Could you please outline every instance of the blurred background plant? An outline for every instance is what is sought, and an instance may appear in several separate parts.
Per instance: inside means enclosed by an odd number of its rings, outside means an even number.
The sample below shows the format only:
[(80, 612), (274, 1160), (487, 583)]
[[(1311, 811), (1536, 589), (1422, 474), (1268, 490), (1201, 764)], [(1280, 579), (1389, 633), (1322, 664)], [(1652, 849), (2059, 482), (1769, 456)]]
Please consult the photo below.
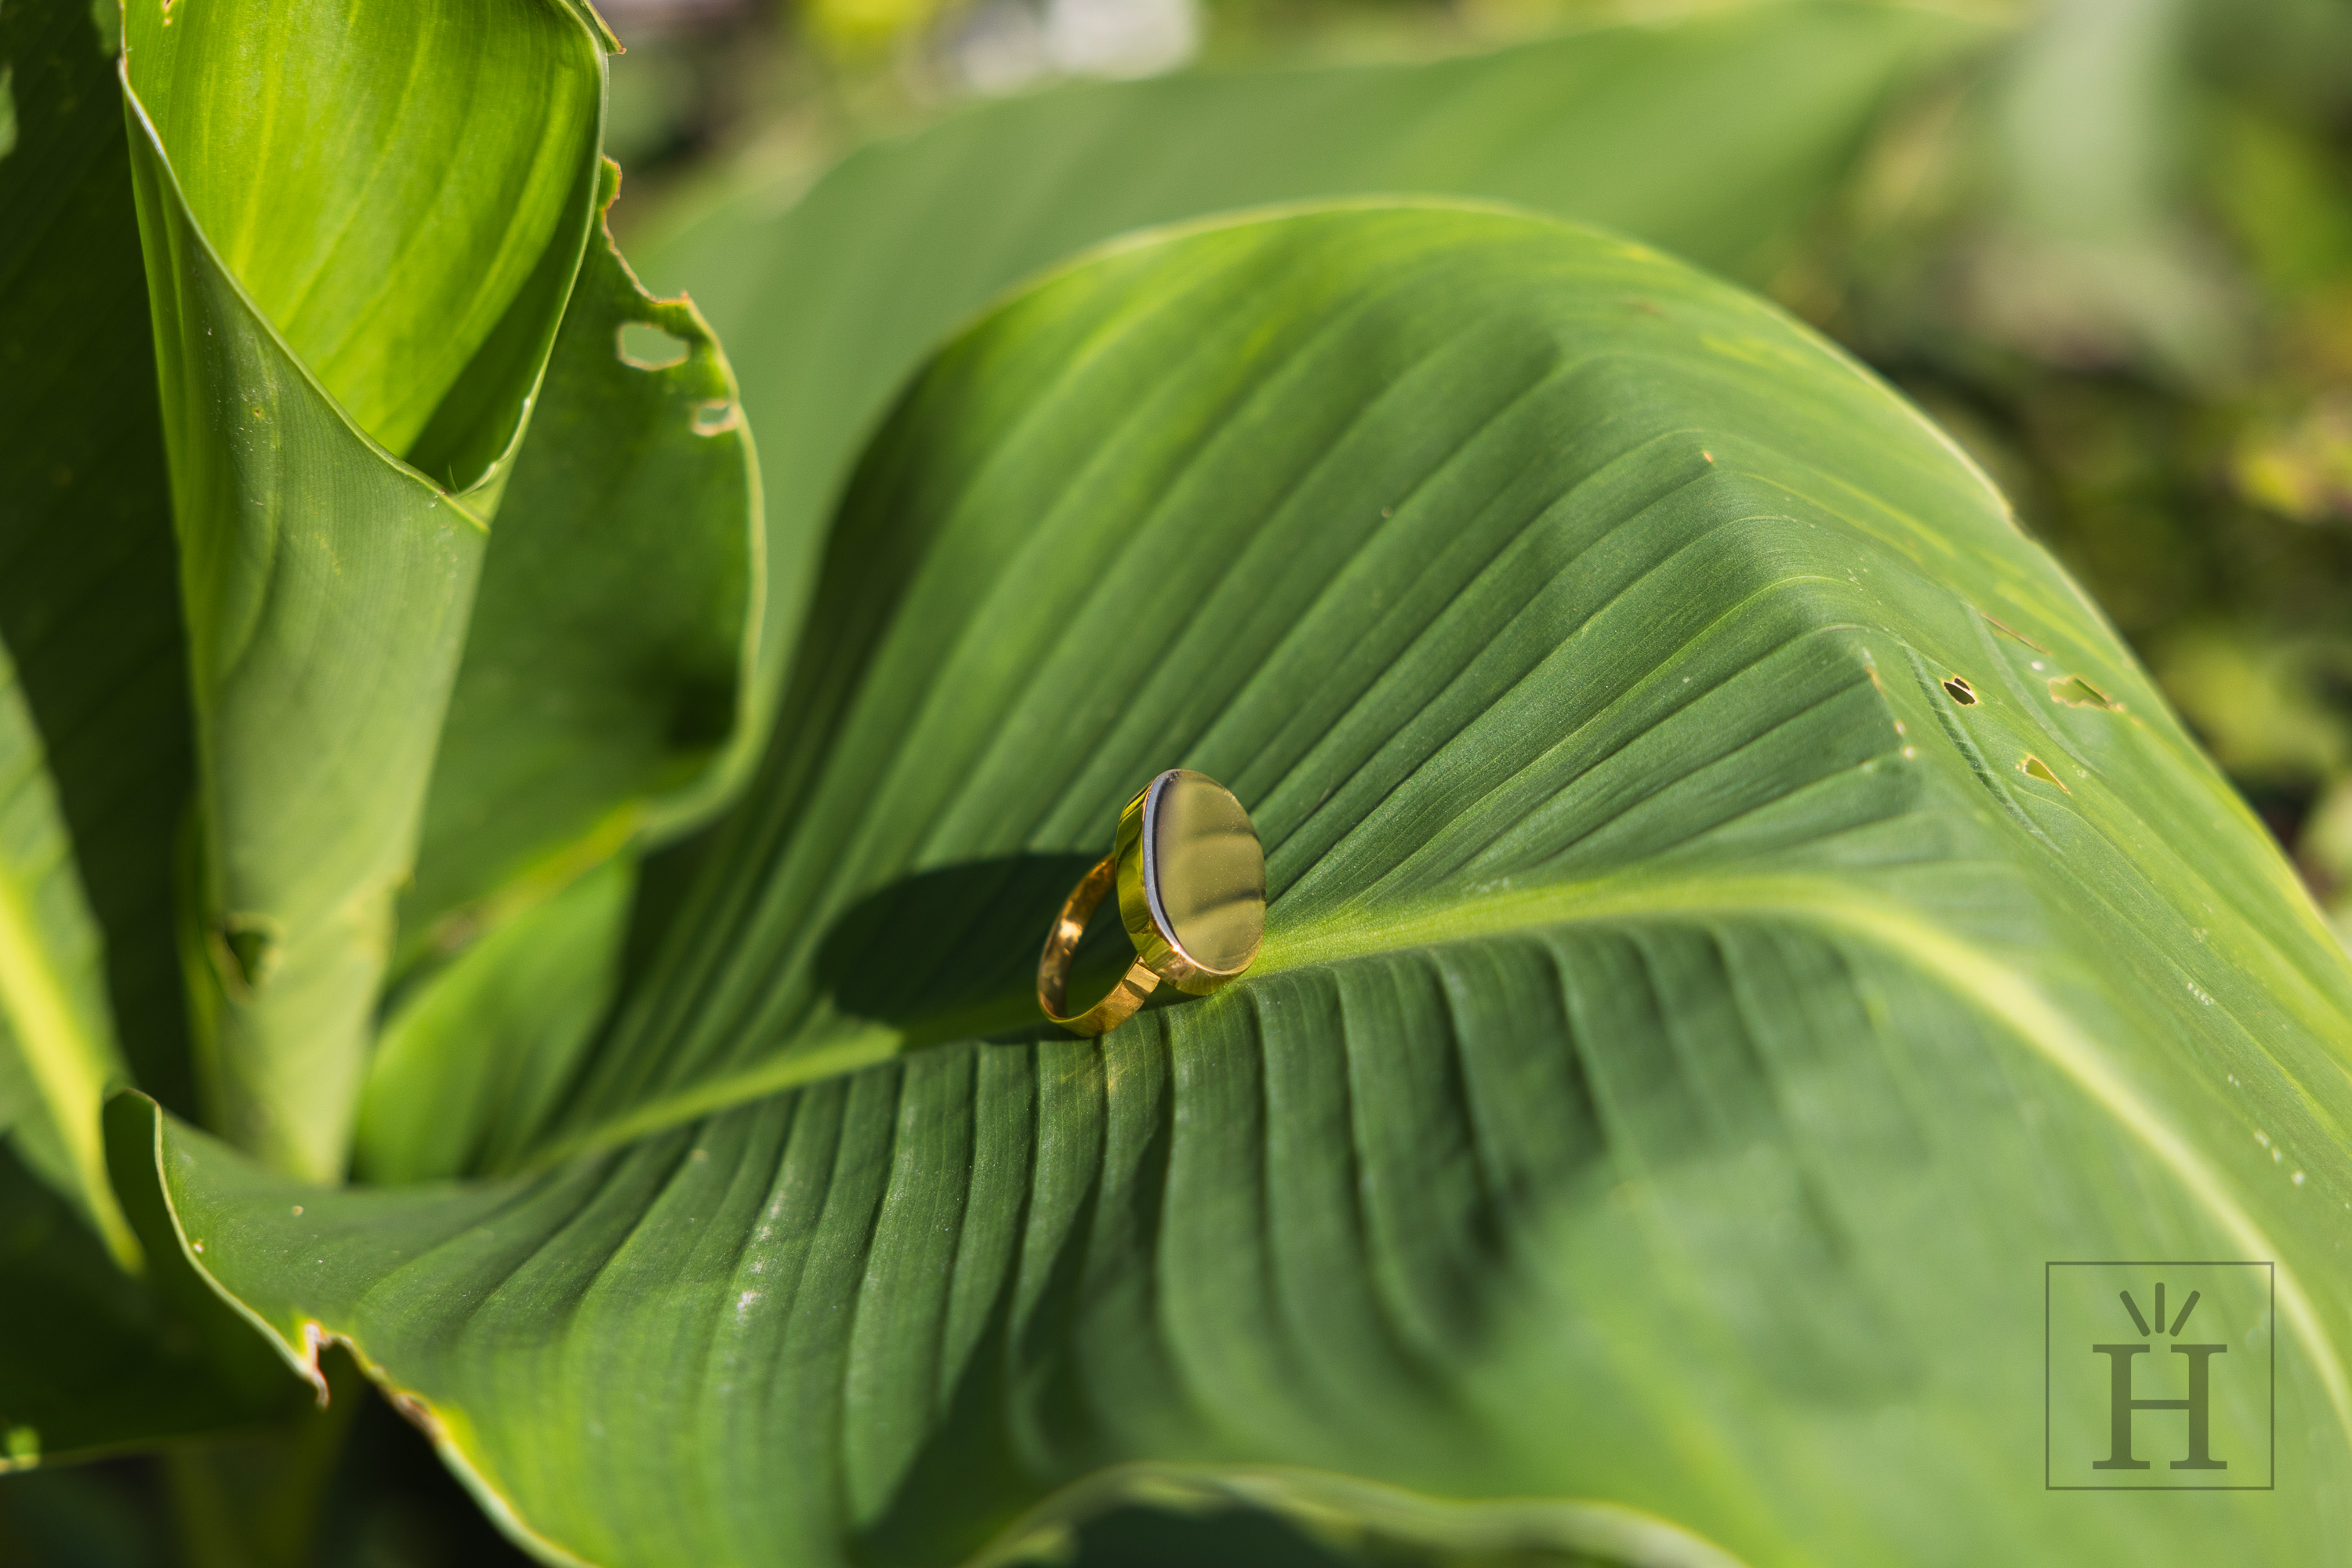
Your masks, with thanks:
[[(1854, 180), (1771, 280), (1772, 294), (1861, 354), (1928, 409), (1982, 463), (2156, 671), (2165, 689), (2288, 848), (2343, 932), (2352, 929), (2352, 10), (2340, 0), (2051, 0), (1953, 7), (2019, 25), (2011, 43), (1896, 104)], [(1078, 79), (1129, 78), (1181, 69), (1436, 58), (1590, 25), (1741, 8), (1612, 0), (612, 0), (603, 8), (629, 51), (613, 63), (611, 150), (633, 174), (620, 224), (655, 233), (749, 185), (787, 195), (851, 145), (915, 128), (971, 102)]]
[(1905, 108), (1817, 244), (1775, 291), (1888, 374), (1973, 452), (2149, 664), (2172, 700), (2289, 850), (2343, 933), (2352, 933), (2352, 9), (2321, 0), (2054, 0), (1986, 68)]

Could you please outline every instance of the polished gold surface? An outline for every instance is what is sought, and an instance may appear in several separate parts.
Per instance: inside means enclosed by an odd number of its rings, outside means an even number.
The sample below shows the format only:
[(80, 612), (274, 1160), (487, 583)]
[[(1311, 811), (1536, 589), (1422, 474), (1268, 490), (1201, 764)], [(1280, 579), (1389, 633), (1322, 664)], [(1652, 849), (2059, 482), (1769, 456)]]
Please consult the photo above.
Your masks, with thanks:
[[(1192, 994), (1208, 994), (1244, 971), (1254, 960), (1263, 939), (1265, 899), (1264, 853), (1245, 811), (1232, 794), (1202, 773), (1179, 769), (1160, 773), (1123, 811), (1112, 853), (1074, 888), (1049, 933), (1040, 960), (1037, 997), (1050, 1020), (1084, 1036), (1103, 1034), (1132, 1016), (1162, 979)], [(1122, 920), (1139, 956), (1111, 994), (1082, 1013), (1068, 1015), (1066, 992), (1073, 953), (1089, 918), (1114, 886)]]
[(1196, 964), (1213, 973), (1238, 973), (1255, 959), (1265, 931), (1265, 857), (1247, 815), (1232, 794), (1200, 773), (1178, 772), (1168, 774), (1147, 807), (1143, 843), (1148, 857), (1145, 884), (1157, 923)]
[(1264, 935), (1264, 856), (1246, 813), (1231, 793), (1207, 776), (1189, 770), (1171, 770), (1156, 777), (1124, 814), (1118, 849), (1120, 908), (1124, 923), (1140, 955), (1161, 977), (1189, 992), (1204, 994), (1249, 965)]

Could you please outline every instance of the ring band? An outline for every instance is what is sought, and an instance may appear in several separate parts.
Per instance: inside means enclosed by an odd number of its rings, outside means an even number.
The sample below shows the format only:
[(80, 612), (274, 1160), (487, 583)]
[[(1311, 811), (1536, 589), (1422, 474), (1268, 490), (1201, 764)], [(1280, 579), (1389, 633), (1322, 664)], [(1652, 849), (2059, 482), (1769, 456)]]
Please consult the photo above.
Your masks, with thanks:
[[(1135, 1015), (1163, 979), (1188, 993), (1206, 995), (1241, 973), (1254, 962), (1264, 935), (1265, 857), (1246, 812), (1230, 792), (1202, 773), (1176, 768), (1156, 776), (1124, 809), (1112, 852), (1086, 874), (1066, 898), (1047, 934), (1039, 963), (1036, 994), (1048, 1020), (1082, 1037), (1105, 1034)], [(1111, 992), (1081, 1012), (1068, 1014), (1066, 994), (1075, 952), (1090, 919), (1115, 889), (1122, 921), (1138, 955)]]
[(1098, 1036), (1116, 1027), (1139, 1010), (1159, 983), (1159, 975), (1139, 957), (1108, 995), (1080, 1015), (1064, 1016), (1070, 966), (1076, 945), (1101, 900), (1115, 886), (1118, 859), (1114, 853), (1088, 871), (1066, 900), (1047, 940), (1039, 968), (1038, 991), (1040, 1005), (1049, 1020), (1081, 1036)]

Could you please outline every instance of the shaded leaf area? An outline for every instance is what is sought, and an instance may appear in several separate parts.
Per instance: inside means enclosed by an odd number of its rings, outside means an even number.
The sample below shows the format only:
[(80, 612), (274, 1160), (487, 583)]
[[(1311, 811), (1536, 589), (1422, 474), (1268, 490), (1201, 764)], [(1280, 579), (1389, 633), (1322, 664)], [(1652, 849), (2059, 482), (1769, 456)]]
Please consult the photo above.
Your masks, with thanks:
[[(335, 1400), (225, 1441), (22, 1472), (0, 1483), (0, 1560), (54, 1568), (526, 1568), (531, 1560), (504, 1540), (438, 1460), (424, 1436), (374, 1392), (346, 1355), (331, 1352), (324, 1363)], [(273, 1440), (281, 1452), (277, 1496), (263, 1485)], [(299, 1457), (283, 1450), (308, 1442)]]
[(1739, 1568), (1727, 1552), (1661, 1520), (1614, 1505), (1536, 1500), (1452, 1504), (1323, 1472), (1150, 1465), (1109, 1469), (1059, 1494), (1008, 1534), (979, 1561), (1065, 1563), (1075, 1568), (1146, 1568), (1213, 1562), (1249, 1568), (1328, 1568), (1437, 1563), (1462, 1568)]
[(111, 1466), (88, 1465), (25, 1473), (0, 1489), (0, 1552), (17, 1561), (55, 1564), (57, 1568), (158, 1568), (171, 1561), (163, 1513), (151, 1500), (154, 1489), (140, 1497), (122, 1482), (122, 1472), (130, 1470), (144, 1480), (152, 1464), (123, 1459)]
[(64, 0), (28, 0), (0, 12), (0, 67), (9, 74), (16, 141), (0, 170), (0, 632), (70, 847), (52, 849), (48, 869), (78, 882), (100, 932), (76, 963), (96, 978), (123, 1052), (142, 1084), (179, 1110), (192, 1110), (178, 962), (172, 924), (173, 842), (191, 791), (187, 698), (174, 552), (138, 237), (116, 74), (87, 7)]
[[(1024, 1511), (1108, 1466), (1306, 1467), (1444, 1499), (1577, 1500), (1638, 1510), (1753, 1563), (2317, 1557), (2352, 1521), (2333, 1488), (2218, 1496), (2194, 1514), (2038, 1488), (2046, 1259), (2257, 1257), (2278, 1262), (2280, 1473), (2323, 1477), (2352, 1460), (2345, 1369), (2348, 967), (2279, 857), (2096, 617), (1937, 433), (1847, 360), (1768, 307), (1633, 244), (1521, 216), (1433, 205), (1345, 207), (1133, 243), (1055, 276), (951, 342), (905, 400), (852, 488), (770, 752), (641, 982), (554, 1121), (500, 1131), (537, 1168), (476, 1184), (315, 1193), (167, 1122), (158, 1173), (191, 1255), (304, 1362), (318, 1330), (346, 1335), (520, 1531), (595, 1563), (948, 1563), (1023, 1535)], [(1097, 1043), (1020, 1023), (1055, 875), (1099, 852), (1128, 795), (1178, 763), (1231, 784), (1266, 843), (1272, 906), (1259, 966), (1218, 995), (1157, 1007)], [(2053, 694), (2062, 673), (2109, 700), (2084, 707)], [(898, 911), (938, 894), (928, 936)]]
[[(127, 13), (124, 84), (181, 564), (196, 735), (198, 820), (187, 943), (205, 1118), (272, 1163), (323, 1179), (344, 1169), (374, 1001), (389, 956), (395, 890), (410, 875), (430, 768), (507, 460), (576, 269), (594, 205), (603, 63), (595, 36), (572, 9), (530, 3), (402, 10), (230, 5), (167, 16), (157, 0)], [(317, 91), (338, 105), (323, 141), (271, 113)], [(460, 499), (387, 447), (470, 488)], [(446, 184), (446, 201), (421, 201), (414, 180)], [(399, 35), (382, 60), (357, 39)]]
[[(719, 777), (711, 771), (738, 726), (759, 587), (758, 498), (751, 453), (726, 359), (690, 304), (647, 296), (600, 227), (590, 245), (497, 519), (434, 766), (414, 883), (399, 907), (404, 961), (455, 948), (505, 911), (482, 900), (529, 901), (639, 833), (670, 828), (699, 809)], [(637, 331), (668, 364), (630, 353), (625, 335)], [(617, 191), (618, 171), (609, 165), (605, 205)]]
[(751, 426), (767, 449), (770, 607), (763, 671), (780, 680), (824, 537), (822, 522), (890, 398), (939, 339), (1008, 286), (1121, 231), (1259, 204), (1368, 193), (1414, 192), (1493, 198), (1618, 227), (1708, 266), (1759, 282), (1783, 258), (1795, 230), (1843, 173), (1885, 100), (1896, 88), (1986, 38), (1986, 29), (1947, 15), (1892, 6), (1805, 3), (1656, 25), (1602, 27), (1481, 57), (1423, 65), (1275, 71), (1064, 89), (973, 110), (909, 138), (860, 149), (797, 201), (793, 184), (738, 195), (650, 248), (647, 276), (690, 290), (734, 355)]
[[(92, 310), (103, 320), (138, 295), (107, 298), (107, 284), (138, 286), (124, 263), (137, 253), (127, 211), (94, 212), (76, 186), (120, 198), (128, 195), (120, 124), (99, 38), (88, 17), (60, 9), (0, 17), (0, 68), (10, 81), (16, 146), (0, 159), (0, 197), (22, 216), (0, 247), (0, 419), (61, 440), (37, 456), (17, 445), (0, 459), (0, 482), (10, 500), (0, 519), (0, 1130), (25, 1164), (64, 1197), (126, 1267), (138, 1248), (107, 1184), (99, 1113), (103, 1096), (127, 1075), (109, 1012), (106, 951), (75, 854), (73, 826), (103, 832), (131, 796), (169, 823), (176, 803), (105, 781), (91, 746), (121, 740), (163, 765), (163, 790), (170, 790), (175, 739), (167, 719), (158, 745), (131, 729), (158, 707), (177, 717), (171, 692), (156, 704), (142, 677), (176, 675), (176, 662), (121, 618), (172, 561), (162, 514), (152, 394), (134, 384), (120, 435), (131, 452), (119, 477), (96, 477), (105, 438), (62, 430), (56, 401), (86, 380), (85, 353), (116, 373), (144, 346), (143, 318), (134, 310), (119, 327), (78, 330), (69, 313)], [(91, 851), (130, 946), (142, 935), (171, 952), (161, 913), (164, 844), (126, 823), (127, 853)], [(68, 818), (42, 719), (64, 741), (79, 823)], [(67, 418), (107, 430), (105, 411), (68, 408)], [(18, 658), (28, 659), (39, 683), (37, 708)], [(104, 647), (128, 631), (128, 658)], [(103, 602), (114, 586), (125, 588), (128, 605)], [(168, 636), (177, 623), (165, 602), (161, 628)], [(101, 543), (86, 551), (84, 528)]]
[(310, 1392), (258, 1349), (254, 1334), (187, 1267), (150, 1177), (127, 1189), (123, 1198), (151, 1250), (151, 1267), (142, 1279), (128, 1278), (74, 1211), (37, 1181), (10, 1150), (0, 1148), (0, 1471), (262, 1424), (308, 1403)]
[[(1643, 1560), (1629, 1553), (1561, 1553), (1526, 1546), (1525, 1515), (1553, 1511), (1507, 1505), (1485, 1510), (1488, 1550), (1423, 1552), (1408, 1520), (1328, 1513), (1330, 1479), (1289, 1476), (1173, 1473), (1162, 1468), (1075, 1496), (1000, 1560), (1059, 1564), (1061, 1568), (1193, 1568), (1211, 1562), (1230, 1568), (1393, 1568), (1435, 1561), (1455, 1568), (1594, 1568)], [(339, 1401), (360, 1402), (320, 1510), (316, 1550), (301, 1559), (311, 1568), (518, 1568), (533, 1561), (502, 1538), (439, 1461), (423, 1435), (371, 1390), (338, 1352), (326, 1359)], [(0, 1559), (58, 1568), (185, 1568), (163, 1536), (168, 1506), (163, 1461), (129, 1458), (22, 1472), (0, 1488)], [(1729, 1562), (1699, 1550), (1649, 1560), (1707, 1568)], [(1655, 1527), (1607, 1516), (1612, 1535), (1659, 1535)], [(1351, 1504), (1376, 1489), (1352, 1485), (1342, 1493)], [(1415, 1516), (1431, 1513), (1424, 1500), (1412, 1499)]]

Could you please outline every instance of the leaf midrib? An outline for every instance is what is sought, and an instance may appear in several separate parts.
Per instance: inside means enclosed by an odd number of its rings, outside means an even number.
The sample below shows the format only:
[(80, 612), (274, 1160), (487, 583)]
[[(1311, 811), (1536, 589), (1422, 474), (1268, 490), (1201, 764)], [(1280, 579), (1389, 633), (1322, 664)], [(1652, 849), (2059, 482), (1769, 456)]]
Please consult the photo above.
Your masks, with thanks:
[[(1905, 906), (1841, 880), (1817, 876), (1660, 875), (1650, 869), (1513, 887), (1507, 879), (1467, 896), (1455, 892), (1387, 904), (1346, 904), (1307, 922), (1273, 926), (1244, 984), (1271, 974), (1573, 925), (1633, 921), (1784, 916), (1861, 937), (1884, 950), (1916, 959), (1924, 952), (1967, 953), (1966, 964), (1937, 961), (1921, 966), (1946, 978), (1983, 969), (2031, 988), (2032, 984), (2014, 967), (1916, 919)], [(792, 1089), (846, 1074), (905, 1052), (989, 1036), (1034, 1022), (1034, 1000), (1025, 994), (913, 1025), (852, 1020), (799, 1048), (649, 1100), (622, 1116), (609, 1117), (541, 1147), (522, 1166), (534, 1171), (620, 1145)], [(1927, 936), (1888, 941), (1897, 928)]]

